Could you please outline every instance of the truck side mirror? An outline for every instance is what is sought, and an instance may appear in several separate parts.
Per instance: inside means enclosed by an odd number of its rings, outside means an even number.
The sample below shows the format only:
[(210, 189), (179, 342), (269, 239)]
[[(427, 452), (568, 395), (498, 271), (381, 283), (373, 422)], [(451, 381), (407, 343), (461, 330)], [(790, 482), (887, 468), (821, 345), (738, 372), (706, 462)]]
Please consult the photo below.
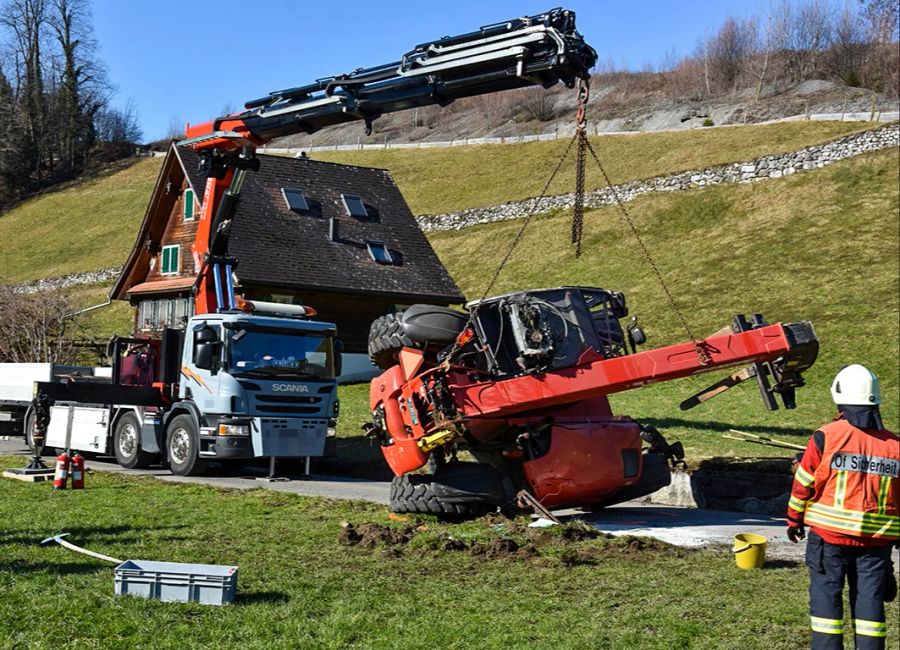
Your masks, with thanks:
[(334, 369), (335, 377), (342, 375), (342, 354), (344, 350), (344, 344), (342, 340), (338, 339), (334, 339), (333, 343), (334, 357)]
[(193, 359), (194, 365), (198, 368), (210, 371), (214, 373), (218, 370), (218, 357), (221, 344), (214, 329), (210, 327), (204, 327), (194, 332), (194, 350)]

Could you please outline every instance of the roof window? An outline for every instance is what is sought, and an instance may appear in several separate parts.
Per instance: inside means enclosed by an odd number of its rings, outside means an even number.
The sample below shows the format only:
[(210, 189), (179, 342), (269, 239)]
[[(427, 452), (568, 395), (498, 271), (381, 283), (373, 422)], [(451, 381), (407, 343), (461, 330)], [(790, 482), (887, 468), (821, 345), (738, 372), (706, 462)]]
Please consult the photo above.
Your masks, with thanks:
[(352, 217), (360, 218), (364, 218), (368, 217), (368, 213), (362, 200), (359, 196), (342, 194), (342, 200), (348, 215)]
[(290, 188), (282, 188), (282, 193), (289, 210), (296, 212), (305, 212), (309, 211), (309, 206), (305, 197), (301, 190)]
[(371, 240), (367, 240), (366, 243), (370, 257), (379, 264), (393, 264), (394, 260), (392, 256), (384, 243), (380, 241)]

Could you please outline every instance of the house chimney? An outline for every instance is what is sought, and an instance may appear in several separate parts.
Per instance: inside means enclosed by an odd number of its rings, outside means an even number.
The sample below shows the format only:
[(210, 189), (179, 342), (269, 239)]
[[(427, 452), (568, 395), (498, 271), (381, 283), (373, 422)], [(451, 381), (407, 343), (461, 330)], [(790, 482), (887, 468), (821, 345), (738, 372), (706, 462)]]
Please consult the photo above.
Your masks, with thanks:
[(332, 242), (337, 242), (339, 237), (338, 224), (336, 218), (333, 216), (329, 218), (329, 223), (328, 227), (329, 233), (329, 240)]

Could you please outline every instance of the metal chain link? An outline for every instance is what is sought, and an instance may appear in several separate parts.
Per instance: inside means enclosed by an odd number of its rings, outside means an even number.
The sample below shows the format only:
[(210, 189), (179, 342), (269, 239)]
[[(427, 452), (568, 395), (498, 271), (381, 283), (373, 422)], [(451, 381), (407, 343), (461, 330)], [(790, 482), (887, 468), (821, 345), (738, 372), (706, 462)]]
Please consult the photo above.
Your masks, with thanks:
[(586, 107), (589, 96), (589, 84), (588, 80), (580, 79), (579, 83), (578, 96), (578, 110), (576, 116), (576, 129), (575, 134), (577, 139), (576, 160), (576, 173), (572, 224), (571, 239), (574, 246), (576, 258), (580, 257), (582, 252), (583, 223), (584, 218), (585, 171), (587, 138), (586, 131)]
[(567, 145), (565, 150), (552, 173), (545, 184), (539, 196), (532, 200), (529, 211), (524, 218), (521, 226), (514, 237), (506, 253), (497, 268), (483, 294), (480, 300), (484, 300), (489, 294), (522, 237), (527, 227), (535, 215), (537, 209), (542, 199), (546, 198), (550, 186), (562, 167), (570, 152), (573, 144), (577, 139), (577, 135), (572, 137)]
[(627, 209), (615, 189), (605, 169), (590, 142), (585, 138), (587, 148), (598, 167), (617, 206), (643, 252), (646, 259), (653, 271), (673, 310), (677, 315), (688, 337), (693, 344), (701, 365), (708, 365), (712, 360), (709, 354), (700, 344), (694, 335), (683, 313), (678, 306), (650, 252), (643, 240)]
[[(487, 298), (503, 270), (520, 241), (527, 227), (535, 215), (541, 200), (546, 197), (550, 187), (569, 155), (573, 144), (577, 138), (577, 133), (569, 141), (555, 168), (546, 182), (540, 194), (537, 198), (532, 199), (529, 209), (503, 258), (497, 267), (491, 279), (483, 292), (478, 304), (471, 310), (464, 331), (473, 322), (482, 302)], [(445, 358), (445, 363), (449, 364), (459, 347), (459, 336), (454, 341), (452, 348)]]

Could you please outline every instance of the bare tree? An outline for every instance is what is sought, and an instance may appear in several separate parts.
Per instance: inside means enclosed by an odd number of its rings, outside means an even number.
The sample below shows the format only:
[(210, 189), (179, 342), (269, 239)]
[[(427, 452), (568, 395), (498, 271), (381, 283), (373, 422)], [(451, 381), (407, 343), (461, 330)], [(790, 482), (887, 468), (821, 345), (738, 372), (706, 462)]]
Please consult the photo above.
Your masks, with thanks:
[(39, 185), (45, 169), (48, 164), (52, 165), (52, 158), (46, 150), (45, 132), (47, 119), (47, 112), (42, 55), (47, 4), (46, 0), (8, 0), (0, 13), (0, 24), (13, 35), (17, 64), (17, 73), (18, 77), (16, 86), (19, 90), (23, 116), (23, 124), (29, 147), (35, 152), (34, 169)]
[(0, 287), (0, 362), (40, 362), (73, 363), (79, 353), (73, 342), (76, 337), (77, 325), (68, 315), (73, 310), (68, 299), (61, 291), (46, 291), (30, 293), (19, 292), (10, 287)]
[(722, 89), (732, 92), (737, 92), (742, 70), (754, 52), (757, 38), (757, 27), (755, 19), (739, 19), (728, 17), (716, 35), (710, 39), (708, 47), (709, 66), (714, 76)]
[(556, 113), (556, 96), (549, 93), (542, 87), (530, 89), (523, 94), (521, 105), (527, 116), (539, 122), (546, 122), (552, 120)]
[(826, 67), (831, 75), (842, 80), (847, 86), (860, 86), (861, 82), (860, 72), (863, 64), (865, 51), (863, 30), (858, 14), (852, 10), (852, 6), (848, 3), (835, 21), (832, 31), (832, 44), (826, 58)]
[(873, 91), (873, 103), (875, 93), (882, 92), (896, 96), (900, 87), (900, 79), (897, 72), (900, 67), (900, 56), (898, 56), (897, 41), (900, 30), (900, 8), (895, 0), (860, 0), (868, 45), (868, 50), (863, 68), (866, 85)]
[(178, 114), (173, 114), (169, 119), (164, 138), (166, 140), (178, 140), (184, 137), (185, 133), (185, 122)]
[(59, 92), (59, 156), (72, 169), (79, 169), (84, 163), (94, 140), (93, 122), (98, 111), (106, 105), (112, 93), (112, 88), (107, 78), (105, 69), (96, 56), (98, 47), (93, 35), (90, 8), (86, 0), (50, 0), (50, 16), (48, 21), (59, 47), (62, 63)]
[(791, 81), (798, 82), (809, 78), (818, 70), (823, 54), (830, 45), (831, 35), (831, 8), (822, 0), (802, 0), (794, 4), (788, 0), (782, 0), (778, 10), (778, 24), (782, 33), (777, 36), (785, 51), (785, 64)]
[(472, 99), (473, 104), (484, 119), (489, 129), (498, 127), (508, 119), (513, 111), (513, 93), (505, 92), (477, 96)]
[(756, 87), (753, 100), (759, 102), (769, 69), (769, 61), (774, 48), (776, 39), (775, 34), (773, 8), (770, 2), (767, 8), (762, 35), (755, 41), (755, 56), (751, 57), (749, 64), (751, 75), (756, 79)]
[(101, 156), (106, 159), (115, 159), (130, 155), (136, 143), (140, 142), (143, 136), (136, 107), (130, 99), (123, 109), (111, 108), (104, 108), (97, 112), (95, 119), (95, 127)]

